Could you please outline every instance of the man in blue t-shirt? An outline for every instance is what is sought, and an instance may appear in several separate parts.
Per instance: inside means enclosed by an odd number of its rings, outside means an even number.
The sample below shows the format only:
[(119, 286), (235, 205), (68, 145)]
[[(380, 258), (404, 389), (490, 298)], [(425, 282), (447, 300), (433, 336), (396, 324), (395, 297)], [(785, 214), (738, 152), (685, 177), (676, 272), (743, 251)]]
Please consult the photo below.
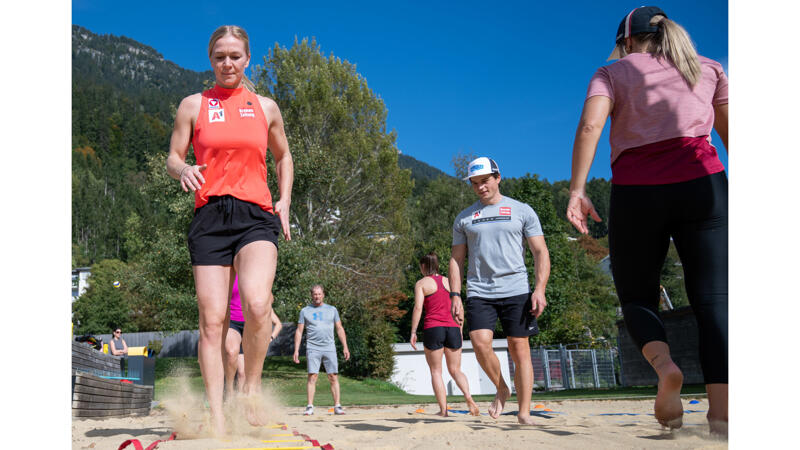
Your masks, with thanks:
[(293, 359), (295, 363), (299, 363), (299, 351), (303, 330), (307, 328), (306, 339), (306, 349), (308, 373), (307, 388), (307, 406), (303, 415), (312, 415), (314, 411), (313, 402), (320, 364), (323, 363), (329, 380), (334, 401), (334, 413), (338, 415), (345, 413), (340, 403), (340, 389), (338, 379), (338, 363), (334, 339), (334, 328), (342, 344), (345, 360), (349, 360), (350, 354), (347, 344), (345, 332), (337, 310), (334, 306), (324, 304), (324, 291), (321, 285), (316, 285), (311, 288), (312, 304), (303, 308), (300, 312), (294, 342), (294, 350)]
[[(514, 380), (519, 404), (518, 421), (523, 424), (534, 424), (530, 414), (530, 405), (533, 383), (533, 371), (530, 353), (529, 336), (538, 334), (537, 320), (546, 305), (545, 289), (550, 273), (549, 254), (538, 217), (530, 206), (500, 194), (499, 185), (501, 178), (496, 161), (486, 157), (474, 159), (469, 165), (467, 178), (479, 200), (461, 212), (454, 221), (449, 275), (453, 316), (460, 325), (464, 322), (464, 310), (460, 293), (461, 289), (464, 258), (468, 256), (466, 316), (470, 339), (480, 366), (497, 388), (497, 394), (488, 411), (491, 418), (498, 418), (511, 391), (501, 375), (500, 363), (492, 348), (493, 331), (498, 318), (507, 337), (509, 353), (516, 367)], [(535, 268), (535, 287), (531, 292), (525, 262), (526, 247), (533, 253)]]

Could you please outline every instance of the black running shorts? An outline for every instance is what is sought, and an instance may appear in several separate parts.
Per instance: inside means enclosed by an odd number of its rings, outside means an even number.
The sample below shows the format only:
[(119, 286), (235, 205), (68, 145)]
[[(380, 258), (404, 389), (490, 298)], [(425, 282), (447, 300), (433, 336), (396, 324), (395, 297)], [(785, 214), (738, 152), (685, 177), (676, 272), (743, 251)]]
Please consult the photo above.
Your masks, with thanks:
[(274, 215), (261, 209), (258, 205), (227, 195), (225, 196), (211, 196), (207, 204), (196, 210), (188, 232), (188, 244), (192, 265), (232, 265), (234, 257), (244, 246), (252, 242), (264, 240), (271, 242), (277, 247), (281, 227), (279, 219)]
[[(239, 333), (240, 336), (243, 337), (243, 333), (245, 321), (240, 321), (230, 320), (229, 326), (229, 330), (234, 330)], [(241, 342), (240, 345), (240, 354), (243, 354), (243, 348)]]
[(503, 332), (510, 337), (525, 337), (539, 334), (538, 325), (535, 317), (531, 312), (532, 305), (530, 293), (510, 297), (493, 299), (477, 297), (467, 297), (465, 311), (465, 318), (470, 332), (475, 330), (484, 329), (494, 330), (498, 317), (501, 321)]
[(462, 345), (461, 331), (459, 327), (449, 327), (440, 326), (436, 327), (431, 327), (423, 330), (423, 343), (425, 348), (429, 350), (437, 350), (446, 347), (452, 349), (460, 349)]

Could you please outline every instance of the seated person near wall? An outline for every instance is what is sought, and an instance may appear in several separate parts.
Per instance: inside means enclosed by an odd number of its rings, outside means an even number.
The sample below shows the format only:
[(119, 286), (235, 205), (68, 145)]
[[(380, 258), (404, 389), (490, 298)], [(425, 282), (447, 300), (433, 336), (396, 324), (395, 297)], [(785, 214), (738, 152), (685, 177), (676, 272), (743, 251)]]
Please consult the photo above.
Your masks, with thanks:
[(125, 341), (121, 335), (121, 328), (116, 328), (112, 335), (112, 338), (109, 344), (110, 354), (116, 356), (127, 356), (128, 352), (128, 347)]

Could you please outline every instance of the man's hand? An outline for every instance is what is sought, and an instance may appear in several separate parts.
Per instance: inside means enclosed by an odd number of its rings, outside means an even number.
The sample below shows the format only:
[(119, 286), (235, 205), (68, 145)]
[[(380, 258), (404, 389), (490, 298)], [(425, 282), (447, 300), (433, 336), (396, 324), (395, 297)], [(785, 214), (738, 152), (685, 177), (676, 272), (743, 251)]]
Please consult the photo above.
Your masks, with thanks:
[(299, 364), (299, 355), (296, 351), (293, 355), (293, 362), (297, 364)]
[(460, 296), (455, 296), (451, 297), (452, 304), (451, 309), (451, 313), (454, 319), (459, 326), (462, 326), (464, 322), (464, 312), (463, 307), (462, 300)]
[(543, 311), (547, 304), (545, 294), (536, 290), (532, 293), (531, 298), (532, 308), (530, 312), (538, 319), (542, 315)]
[(349, 361), (351, 355), (350, 354), (349, 349), (345, 348), (344, 347), (343, 352), (344, 356), (346, 361)]

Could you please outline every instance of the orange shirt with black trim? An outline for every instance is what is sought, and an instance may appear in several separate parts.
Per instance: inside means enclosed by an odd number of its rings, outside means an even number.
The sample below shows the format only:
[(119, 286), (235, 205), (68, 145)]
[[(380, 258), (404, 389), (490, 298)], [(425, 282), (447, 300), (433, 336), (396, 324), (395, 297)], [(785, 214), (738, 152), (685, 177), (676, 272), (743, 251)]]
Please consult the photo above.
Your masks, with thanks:
[(206, 164), (207, 168), (202, 172), (205, 182), (199, 190), (195, 191), (195, 210), (208, 203), (209, 197), (230, 195), (240, 200), (257, 204), (262, 210), (272, 213), (273, 208), (271, 196), (267, 183), (266, 155), (268, 144), (268, 124), (257, 95), (242, 87), (229, 89), (217, 85), (202, 93), (200, 112), (195, 125), (192, 143), (196, 159), (198, 165)]

